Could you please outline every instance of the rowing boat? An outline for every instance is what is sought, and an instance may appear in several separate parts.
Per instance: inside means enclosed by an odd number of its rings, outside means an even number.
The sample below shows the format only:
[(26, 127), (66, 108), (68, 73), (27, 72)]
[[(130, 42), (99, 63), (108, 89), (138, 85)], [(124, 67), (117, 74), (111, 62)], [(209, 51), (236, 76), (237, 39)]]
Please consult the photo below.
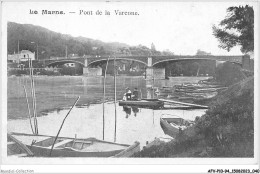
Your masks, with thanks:
[(193, 124), (193, 121), (187, 120), (184, 119), (177, 116), (167, 115), (167, 117), (161, 117), (160, 120), (160, 125), (165, 134), (166, 134), (174, 138), (179, 134), (184, 133), (187, 128)]
[(52, 157), (114, 157), (112, 156), (119, 157), (129, 157), (140, 150), (140, 143), (136, 142), (131, 146), (129, 145), (110, 142), (96, 139), (97, 138), (90, 138), (82, 139), (63, 137), (58, 137), (54, 144), (52, 152), (50, 151), (55, 139), (55, 136), (39, 135), (28, 134), (20, 133), (11, 133), (12, 136), (17, 139), (25, 145), (30, 149), (34, 156), (41, 157), (50, 157), (50, 152)]
[(7, 155), (10, 156), (22, 157), (33, 156), (33, 154), (30, 149), (14, 137), (11, 134), (7, 133)]

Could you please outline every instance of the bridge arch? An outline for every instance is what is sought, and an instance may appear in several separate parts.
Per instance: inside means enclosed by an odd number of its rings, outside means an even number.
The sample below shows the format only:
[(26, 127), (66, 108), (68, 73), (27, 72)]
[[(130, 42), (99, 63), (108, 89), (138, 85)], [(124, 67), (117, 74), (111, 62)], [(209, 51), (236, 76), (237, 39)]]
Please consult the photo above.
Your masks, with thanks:
[(221, 60), (215, 59), (211, 57), (207, 58), (203, 57), (199, 57), (193, 58), (195, 57), (191, 58), (193, 57), (189, 58), (182, 58), (166, 59), (157, 61), (151, 65), (153, 66), (151, 67), (155, 67), (154, 66), (159, 64), (160, 63), (171, 61), (176, 61), (177, 63), (177, 61), (192, 60), (206, 60), (219, 61), (223, 61), (233, 63), (240, 65), (242, 65), (241, 62), (235, 62), (231, 60)]
[(63, 63), (65, 64), (66, 63), (76, 63), (80, 64), (84, 66), (84, 63), (81, 62), (76, 60), (59, 60), (51, 62), (46, 65), (48, 67), (52, 65)]
[[(124, 58), (119, 58), (121, 57), (115, 59), (116, 60), (122, 60), (133, 61), (141, 63), (145, 65), (146, 67), (147, 65), (147, 63), (137, 59), (126, 58), (128, 59)], [(104, 59), (93, 60), (95, 61), (90, 61), (90, 63), (88, 63), (87, 67), (88, 67), (94, 63), (100, 62), (103, 61), (107, 61), (108, 58), (102, 58)], [(109, 61), (113, 61), (114, 59), (115, 58), (109, 58)]]

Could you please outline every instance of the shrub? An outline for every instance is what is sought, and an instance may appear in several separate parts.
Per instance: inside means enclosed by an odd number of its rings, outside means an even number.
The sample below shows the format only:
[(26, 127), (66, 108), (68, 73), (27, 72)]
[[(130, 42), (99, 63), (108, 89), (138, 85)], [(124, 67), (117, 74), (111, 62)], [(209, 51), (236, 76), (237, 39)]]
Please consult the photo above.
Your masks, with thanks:
[(229, 86), (238, 82), (244, 79), (245, 77), (244, 73), (241, 71), (241, 67), (238, 65), (227, 62), (226, 62), (221, 65), (219, 65), (216, 69), (215, 77), (217, 82), (218, 82), (226, 86)]

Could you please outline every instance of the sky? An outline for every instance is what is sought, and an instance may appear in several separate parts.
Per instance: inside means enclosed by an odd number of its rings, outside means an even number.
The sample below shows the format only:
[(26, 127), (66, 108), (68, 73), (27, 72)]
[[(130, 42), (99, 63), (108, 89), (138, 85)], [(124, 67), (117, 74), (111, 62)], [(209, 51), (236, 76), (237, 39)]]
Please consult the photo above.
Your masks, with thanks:
[[(25, 24), (31, 24), (41, 26), (50, 30), (64, 34), (68, 34), (75, 37), (80, 36), (100, 40), (106, 42), (121, 42), (133, 46), (141, 44), (150, 48), (153, 42), (157, 50), (162, 51), (167, 49), (178, 55), (195, 55), (198, 49), (208, 52), (214, 55), (241, 55), (240, 47), (235, 47), (229, 52), (218, 47), (219, 43), (217, 39), (212, 34), (212, 26), (217, 24), (224, 19), (227, 14), (226, 9), (231, 6), (236, 6), (248, 4), (254, 7), (255, 3), (231, 2), (145, 2), (61, 2), (3, 2), (3, 31), (5, 31), (7, 21)], [(42, 10), (61, 10), (66, 14), (60, 15), (42, 15)], [(130, 12), (137, 12), (139, 15), (116, 15), (115, 10)], [(39, 12), (37, 14), (29, 14), (30, 10)], [(102, 15), (95, 15), (98, 10), (102, 12)], [(111, 15), (104, 15), (105, 11), (109, 11)], [(87, 14), (80, 13), (81, 10)], [(92, 10), (92, 15), (86, 15), (91, 13)]]

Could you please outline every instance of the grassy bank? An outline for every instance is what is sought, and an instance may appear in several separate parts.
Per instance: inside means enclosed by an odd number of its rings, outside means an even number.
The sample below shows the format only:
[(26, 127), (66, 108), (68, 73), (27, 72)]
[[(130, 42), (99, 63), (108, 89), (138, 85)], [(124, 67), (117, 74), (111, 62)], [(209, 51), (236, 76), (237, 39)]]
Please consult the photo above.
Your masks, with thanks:
[(169, 142), (143, 149), (140, 153), (136, 154), (135, 157), (253, 157), (254, 153), (254, 77), (249, 77), (241, 81), (232, 85), (225, 91), (221, 93), (210, 103), (210, 107), (206, 113), (206, 114), (196, 120), (195, 126), (193, 127), (195, 134), (194, 136), (190, 137), (179, 135), (176, 139)]

